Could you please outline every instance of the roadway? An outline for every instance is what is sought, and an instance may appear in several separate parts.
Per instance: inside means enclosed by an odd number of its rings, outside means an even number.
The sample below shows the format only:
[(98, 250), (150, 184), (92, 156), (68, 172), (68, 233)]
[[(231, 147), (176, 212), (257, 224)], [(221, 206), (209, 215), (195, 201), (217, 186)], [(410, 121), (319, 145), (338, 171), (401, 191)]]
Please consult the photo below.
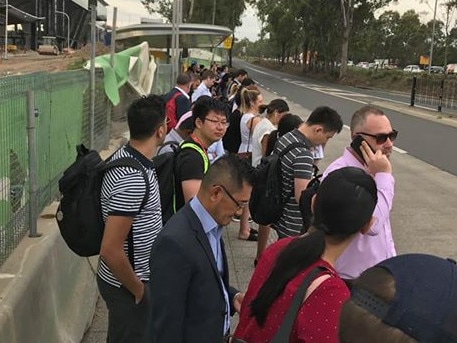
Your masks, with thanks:
[(260, 86), (307, 109), (311, 110), (318, 106), (326, 105), (336, 109), (341, 115), (345, 124), (349, 125), (351, 116), (357, 109), (366, 104), (372, 104), (382, 108), (389, 117), (394, 128), (400, 132), (395, 144), (398, 152), (407, 153), (443, 170), (457, 176), (457, 155), (455, 151), (457, 147), (457, 125), (452, 126), (440, 121), (438, 113), (427, 111), (432, 120), (417, 115), (424, 111), (420, 108), (409, 108), (409, 94), (369, 89), (364, 89), (324, 82), (306, 78), (301, 76), (288, 74), (268, 69), (239, 60), (235, 60), (236, 67), (246, 69), (250, 75)]
[[(391, 221), (396, 249), (399, 254), (419, 252), (457, 259), (457, 253), (454, 244), (457, 240), (457, 230), (455, 229), (457, 201), (457, 176), (452, 175), (397, 149), (391, 157), (396, 182), (394, 204), (391, 214)], [(237, 66), (247, 69), (251, 77), (272, 90), (261, 89), (266, 103), (281, 95), (288, 98), (291, 112), (299, 114), (304, 118), (309, 114), (309, 110), (321, 104), (327, 104), (338, 109), (347, 124), (353, 111), (363, 104), (349, 99), (368, 101), (365, 97), (357, 97), (347, 92), (358, 92), (354, 89), (341, 87), (335, 85), (319, 83), (297, 77), (270, 71), (239, 62)], [(237, 238), (239, 225), (233, 221), (224, 231), (224, 239), (230, 270), (231, 284), (242, 290), (246, 288), (252, 273), (252, 263), (255, 257), (256, 245), (252, 242), (242, 241)], [(107, 311), (103, 301), (98, 301), (97, 306), (97, 314), (82, 343), (99, 343), (106, 341), (107, 321)], [(332, 161), (340, 156), (344, 148), (349, 142), (349, 130), (345, 128), (342, 132), (330, 140), (325, 149), (325, 158), (318, 164), (322, 171)], [(389, 111), (390, 118), (403, 116), (413, 121), (419, 121), (423, 126), (434, 122), (423, 122), (415, 117)], [(401, 135), (400, 146), (406, 149), (407, 135), (402, 132), (407, 131), (408, 125), (400, 127)], [(306, 84), (307, 88), (286, 80), (292, 80), (296, 82)], [(327, 89), (309, 89), (318, 85)], [(236, 316), (232, 323), (234, 328), (237, 321)], [(396, 127), (401, 124), (394, 121)], [(273, 232), (271, 239), (276, 239)]]

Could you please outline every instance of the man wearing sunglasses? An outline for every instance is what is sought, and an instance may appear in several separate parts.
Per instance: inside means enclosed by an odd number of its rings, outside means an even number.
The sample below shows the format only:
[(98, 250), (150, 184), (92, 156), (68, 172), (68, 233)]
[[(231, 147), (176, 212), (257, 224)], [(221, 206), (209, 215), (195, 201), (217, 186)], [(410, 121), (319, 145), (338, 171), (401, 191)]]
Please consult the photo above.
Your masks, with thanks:
[(342, 156), (329, 165), (323, 174), (323, 179), (334, 170), (349, 166), (357, 167), (363, 169), (372, 175), (376, 183), (378, 192), (378, 202), (373, 215), (376, 221), (368, 233), (364, 235), (360, 234), (356, 237), (336, 262), (335, 268), (343, 279), (351, 280), (359, 276), (363, 271), (388, 258), (395, 256), (396, 252), (392, 236), (390, 218), (394, 194), (394, 180), (390, 158), (398, 132), (392, 129), (390, 121), (384, 113), (378, 108), (369, 105), (361, 108), (353, 114), (350, 126), (352, 140), (359, 136), (363, 138), (360, 148), (360, 154), (356, 152), (358, 145), (353, 144), (345, 149)]
[(168, 221), (157, 238), (151, 254), (151, 291), (153, 295), (152, 314), (153, 339), (151, 343), (171, 342), (176, 343), (194, 342), (205, 343), (221, 342), (224, 335), (228, 333), (230, 326), (230, 315), (239, 310), (244, 295), (229, 285), (228, 266), (222, 238), (223, 227), (229, 224), (235, 214), (239, 215), (248, 204), (252, 186), (250, 167), (233, 155), (224, 155), (212, 164), (203, 178), (198, 193)]

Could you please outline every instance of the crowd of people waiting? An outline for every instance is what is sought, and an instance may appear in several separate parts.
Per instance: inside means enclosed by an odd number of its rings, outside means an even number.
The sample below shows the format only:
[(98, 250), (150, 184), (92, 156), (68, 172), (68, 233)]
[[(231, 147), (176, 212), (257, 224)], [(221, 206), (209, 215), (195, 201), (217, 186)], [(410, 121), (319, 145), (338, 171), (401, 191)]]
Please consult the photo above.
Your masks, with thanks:
[[(326, 142), (343, 129), (343, 122), (337, 111), (326, 106), (317, 107), (305, 120), (291, 113), (287, 102), (278, 98), (264, 105), (262, 92), (244, 70), (231, 71), (225, 66), (199, 70), (199, 66), (192, 64), (187, 72), (178, 76), (175, 87), (165, 96), (151, 95), (134, 101), (127, 112), (130, 140), (114, 154), (112, 158), (134, 157), (144, 166), (150, 182), (146, 185), (141, 172), (131, 167), (114, 168), (106, 172), (103, 182), (101, 200), (105, 226), (97, 275), (99, 290), (108, 307), (109, 321), (107, 342), (203, 343), (228, 342), (329, 342), (333, 343), (394, 342), (457, 343), (457, 268), (454, 261), (422, 254), (396, 255), (390, 223), (395, 184), (390, 157), (397, 134), (388, 118), (378, 107), (364, 106), (353, 114), (350, 125), (351, 140), (362, 135), (363, 141), (359, 147), (348, 146), (341, 157), (330, 164), (315, 195), (309, 199), (302, 196), (314, 174), (316, 162), (322, 158)], [(278, 222), (251, 228), (248, 200), (255, 180), (252, 171), (265, 155), (278, 154), (292, 144), (296, 145), (281, 157), (282, 196), (286, 205)], [(235, 217), (239, 220), (238, 239), (257, 242), (256, 265), (246, 293), (231, 286), (222, 231)], [(158, 183), (153, 161), (154, 155), (173, 150), (172, 144), (180, 145), (176, 160), (176, 213), (163, 225)], [(311, 207), (313, 214), (310, 227), (305, 226), (302, 215), (305, 207)], [(239, 312), (239, 324), (234, 332), (230, 333), (230, 316)], [(271, 228), (277, 232), (278, 241), (267, 247)], [(148, 188), (148, 200), (142, 200)]]

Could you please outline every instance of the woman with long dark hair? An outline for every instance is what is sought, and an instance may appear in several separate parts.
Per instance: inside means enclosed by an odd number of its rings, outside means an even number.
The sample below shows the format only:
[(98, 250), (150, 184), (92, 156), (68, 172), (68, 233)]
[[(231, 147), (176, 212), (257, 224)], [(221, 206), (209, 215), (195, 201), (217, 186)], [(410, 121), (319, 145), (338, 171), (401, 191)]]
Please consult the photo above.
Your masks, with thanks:
[(271, 154), (274, 150), (275, 145), (278, 139), (283, 135), (299, 127), (303, 123), (303, 119), (301, 119), (298, 115), (287, 113), (280, 119), (277, 126), (277, 130), (272, 131), (269, 135), (265, 155), (267, 156)]
[(316, 276), (308, 288), (289, 337), (289, 342), (338, 343), (338, 319), (342, 304), (349, 296), (349, 291), (345, 283), (337, 274), (333, 267), (336, 260), (356, 235), (363, 234), (368, 231), (373, 221), (372, 215), (377, 202), (376, 184), (371, 176), (361, 169), (352, 167), (346, 167), (330, 173), (320, 186), (313, 201), (314, 217), (313, 227), (304, 236), (281, 239), (265, 250), (260, 259), (252, 277), (242, 304), (239, 323), (234, 336), (250, 343), (269, 342), (277, 331), (297, 289), (307, 275), (317, 266), (325, 269)]
[[(256, 126), (252, 134), (252, 166), (255, 167), (260, 164), (261, 159), (266, 155), (268, 140), (271, 132), (276, 130), (277, 126), (281, 119), (289, 110), (287, 102), (282, 99), (277, 98), (272, 100), (268, 105), (260, 105), (259, 112), (265, 115)], [(266, 225), (260, 225), (259, 223), (258, 232), (257, 253), (254, 262), (254, 266), (258, 258), (267, 245), (270, 232), (270, 226)]]

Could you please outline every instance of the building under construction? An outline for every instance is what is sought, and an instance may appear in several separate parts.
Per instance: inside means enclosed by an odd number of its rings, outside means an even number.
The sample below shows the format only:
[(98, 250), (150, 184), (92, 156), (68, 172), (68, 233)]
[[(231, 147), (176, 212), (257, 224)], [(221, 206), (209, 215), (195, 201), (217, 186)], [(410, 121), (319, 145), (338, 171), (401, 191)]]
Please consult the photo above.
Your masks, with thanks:
[(90, 29), (91, 7), (96, 5), (97, 21), (103, 25), (98, 25), (98, 29), (103, 29), (106, 22), (107, 10), (108, 3), (103, 0), (0, 0), (0, 49), (3, 50), (5, 46), (5, 24), (9, 25), (7, 34), (8, 40), (7, 44), (9, 49), (29, 49), (36, 50), (41, 41), (43, 36), (51, 36), (55, 37), (59, 48), (69, 45), (75, 49), (87, 43), (90, 39)]

